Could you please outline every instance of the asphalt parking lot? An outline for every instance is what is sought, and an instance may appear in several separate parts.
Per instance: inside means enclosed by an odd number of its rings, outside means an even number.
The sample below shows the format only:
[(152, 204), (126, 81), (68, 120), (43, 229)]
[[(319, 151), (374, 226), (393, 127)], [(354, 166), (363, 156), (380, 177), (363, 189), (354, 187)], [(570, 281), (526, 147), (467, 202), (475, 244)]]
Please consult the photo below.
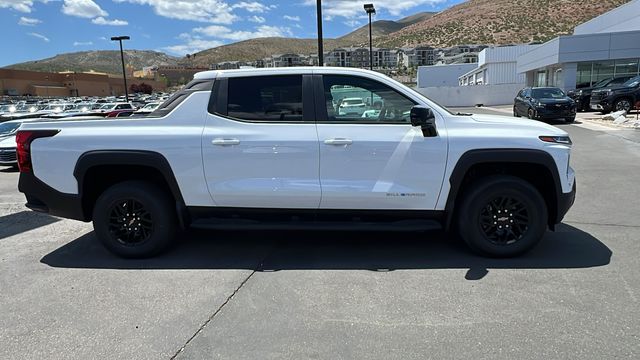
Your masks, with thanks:
[(557, 124), (570, 133), (575, 144), (571, 162), (577, 173), (578, 193), (576, 203), (556, 232), (548, 232), (540, 246), (521, 258), (499, 260), (477, 257), (439, 232), (408, 233), (304, 232), (188, 232), (172, 252), (150, 260), (125, 260), (114, 257), (97, 243), (90, 224), (58, 219), (28, 211), (16, 188), (18, 173), (0, 167), (0, 359), (172, 359), (451, 359), (599, 359), (640, 358), (640, 131), (610, 129), (580, 121), (573, 125)]

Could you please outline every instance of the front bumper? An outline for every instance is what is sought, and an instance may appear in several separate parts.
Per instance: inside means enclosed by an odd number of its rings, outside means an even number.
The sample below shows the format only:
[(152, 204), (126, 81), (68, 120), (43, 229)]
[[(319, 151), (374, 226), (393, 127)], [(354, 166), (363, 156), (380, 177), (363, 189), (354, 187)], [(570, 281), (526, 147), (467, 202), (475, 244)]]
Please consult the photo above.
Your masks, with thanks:
[(544, 108), (536, 108), (536, 118), (541, 119), (548, 119), (567, 118), (576, 116), (576, 109), (577, 108), (573, 107), (569, 109), (556, 110), (552, 110)]
[(591, 101), (590, 104), (590, 108), (593, 110), (608, 112), (612, 110), (612, 106), (608, 101), (604, 100), (602, 101), (595, 101), (597, 102)]
[(51, 215), (82, 221), (88, 221), (83, 210), (81, 199), (79, 195), (62, 193), (52, 188), (40, 180), (33, 173), (20, 173), (18, 187), (19, 191), (25, 194), (27, 202), (26, 207), (38, 212), (47, 213)]
[(571, 192), (567, 193), (561, 193), (557, 200), (557, 213), (555, 221), (555, 225), (561, 223), (564, 217), (569, 210), (573, 205), (575, 201), (576, 195), (576, 179), (574, 182)]

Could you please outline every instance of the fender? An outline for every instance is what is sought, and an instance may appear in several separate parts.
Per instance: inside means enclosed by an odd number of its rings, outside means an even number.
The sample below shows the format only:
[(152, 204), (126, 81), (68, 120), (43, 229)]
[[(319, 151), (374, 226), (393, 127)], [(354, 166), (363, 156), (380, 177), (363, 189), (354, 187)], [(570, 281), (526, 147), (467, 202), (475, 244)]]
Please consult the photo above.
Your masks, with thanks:
[(78, 194), (82, 199), (84, 183), (84, 177), (90, 169), (97, 166), (110, 165), (118, 166), (119, 165), (136, 165), (153, 168), (157, 170), (161, 173), (173, 196), (176, 201), (177, 212), (179, 215), (180, 225), (184, 228), (188, 222), (186, 207), (183, 197), (170, 164), (162, 154), (153, 151), (135, 150), (98, 150), (87, 152), (81, 155), (77, 162), (73, 173), (78, 183)]
[[(466, 175), (472, 166), (485, 163), (505, 163), (532, 164), (541, 165), (548, 169), (552, 176), (555, 189), (555, 198), (556, 202), (562, 197), (562, 188), (560, 178), (556, 164), (552, 156), (545, 151), (532, 149), (520, 149), (506, 148), (504, 149), (485, 149), (471, 150), (465, 153), (461, 156), (454, 169), (449, 180), (450, 184), (450, 189), (445, 208), (446, 215), (445, 224), (445, 229), (449, 230), (453, 219), (453, 215), (458, 194), (463, 184), (462, 183)], [(561, 221), (561, 216), (558, 216), (557, 209), (549, 209), (550, 220), (551, 226)]]

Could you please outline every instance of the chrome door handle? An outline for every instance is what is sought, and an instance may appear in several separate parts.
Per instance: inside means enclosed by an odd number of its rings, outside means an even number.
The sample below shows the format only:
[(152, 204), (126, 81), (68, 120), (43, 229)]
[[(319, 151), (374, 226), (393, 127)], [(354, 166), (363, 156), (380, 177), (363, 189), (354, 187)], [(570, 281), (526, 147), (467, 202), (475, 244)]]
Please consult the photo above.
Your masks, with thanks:
[(343, 145), (350, 145), (354, 142), (350, 139), (344, 138), (331, 138), (333, 139), (328, 139), (324, 141), (324, 144), (329, 145), (334, 145), (338, 146)]
[(240, 140), (236, 139), (229, 139), (217, 138), (212, 141), (213, 146), (214, 145), (224, 146), (233, 145), (238, 145), (240, 144)]

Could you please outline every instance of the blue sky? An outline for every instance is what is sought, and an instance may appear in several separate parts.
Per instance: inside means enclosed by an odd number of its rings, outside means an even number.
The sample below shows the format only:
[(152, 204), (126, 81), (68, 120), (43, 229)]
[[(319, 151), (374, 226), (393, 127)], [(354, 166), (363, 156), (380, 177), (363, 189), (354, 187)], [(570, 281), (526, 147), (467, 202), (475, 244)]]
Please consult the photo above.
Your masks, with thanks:
[[(125, 48), (132, 49), (163, 51), (176, 57), (221, 45), (256, 37), (277, 36), (312, 38), (316, 37), (315, 0), (74, 0), (0, 0), (0, 21), (3, 31), (3, 50), (0, 56), (0, 66), (50, 57), (61, 53), (81, 51), (117, 49), (116, 44), (108, 40), (111, 36), (130, 35), (132, 40), (125, 42)], [(394, 20), (423, 11), (440, 11), (464, 0), (373, 0), (367, 1), (339, 0), (323, 0), (324, 37), (335, 37), (343, 35), (367, 22), (362, 6), (366, 2), (373, 2), (378, 12), (376, 20), (387, 19)]]

